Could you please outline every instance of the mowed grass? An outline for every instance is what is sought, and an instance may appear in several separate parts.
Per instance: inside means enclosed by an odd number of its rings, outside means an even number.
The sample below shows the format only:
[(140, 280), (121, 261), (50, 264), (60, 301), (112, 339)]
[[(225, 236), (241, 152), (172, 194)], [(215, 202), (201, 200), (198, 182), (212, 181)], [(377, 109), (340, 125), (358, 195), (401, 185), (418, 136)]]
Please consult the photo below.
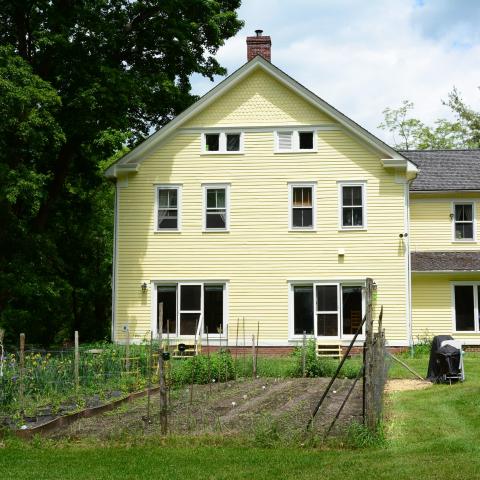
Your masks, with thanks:
[[(66, 443), (52, 444), (39, 440), (27, 444), (8, 438), (4, 440), (4, 448), (0, 449), (0, 470), (2, 479), (115, 479), (119, 478), (202, 479), (345, 479), (435, 479), (440, 476), (451, 479), (480, 478), (480, 356), (468, 353), (465, 359), (467, 378), (466, 383), (451, 386), (435, 385), (424, 390), (398, 392), (389, 395), (386, 400), (386, 424), (387, 444), (382, 448), (350, 449), (331, 446), (314, 449), (281, 445), (267, 449), (260, 446), (242, 445), (238, 440), (204, 439), (156, 439), (145, 441), (141, 438), (130, 438), (103, 446), (97, 443)], [(413, 358), (405, 356), (401, 358), (424, 376), (429, 357)], [(391, 377), (411, 377), (401, 366), (392, 365)]]

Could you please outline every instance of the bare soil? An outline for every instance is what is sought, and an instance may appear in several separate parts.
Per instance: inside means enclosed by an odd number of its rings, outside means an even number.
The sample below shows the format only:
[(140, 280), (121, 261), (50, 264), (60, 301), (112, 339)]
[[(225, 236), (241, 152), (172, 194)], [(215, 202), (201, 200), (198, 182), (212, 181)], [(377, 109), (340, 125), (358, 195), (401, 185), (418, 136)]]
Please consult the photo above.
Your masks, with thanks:
[[(170, 402), (168, 410), (168, 423), (169, 433), (180, 435), (218, 434), (227, 436), (231, 435), (260, 436), (293, 439), (302, 435), (311, 416), (313, 410), (329, 382), (329, 378), (301, 378), (283, 379), (262, 378), (210, 385), (194, 385), (192, 392), (190, 386), (170, 392)], [(111, 411), (94, 417), (81, 419), (63, 430), (51, 434), (56, 437), (111, 439), (133, 434), (154, 435), (159, 433), (159, 395), (155, 394), (150, 397), (150, 416), (148, 416), (148, 398), (142, 398)], [(321, 434), (325, 432), (343, 401), (352, 383), (350, 379), (337, 379), (314, 421), (313, 427), (314, 433)], [(362, 409), (362, 391), (360, 381), (355, 388), (332, 432), (335, 436), (340, 433), (354, 420), (360, 421)]]

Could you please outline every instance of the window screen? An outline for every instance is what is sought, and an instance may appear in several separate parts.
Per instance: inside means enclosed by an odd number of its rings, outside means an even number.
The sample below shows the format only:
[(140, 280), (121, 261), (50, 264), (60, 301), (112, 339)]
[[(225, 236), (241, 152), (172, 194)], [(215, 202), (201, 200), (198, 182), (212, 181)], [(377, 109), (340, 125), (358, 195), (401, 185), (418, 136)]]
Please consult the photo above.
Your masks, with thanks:
[(240, 149), (240, 134), (227, 134), (226, 137), (226, 147), (227, 151), (239, 151)]
[(475, 329), (474, 306), (474, 287), (471, 285), (455, 285), (455, 308), (456, 330), (459, 331), (472, 331)]
[(219, 151), (220, 147), (220, 134), (205, 134), (205, 147), (207, 151)]
[(223, 285), (204, 285), (204, 333), (215, 334), (223, 333)]
[(304, 330), (308, 334), (314, 334), (313, 313), (313, 286), (293, 286), (294, 300), (294, 334), (303, 334)]
[[(165, 334), (176, 334), (177, 302), (177, 289), (176, 285), (162, 285), (157, 287), (157, 299), (158, 305), (163, 302), (163, 327), (162, 332)], [(159, 331), (159, 319), (158, 317), (157, 327), (157, 331)], [(157, 308), (157, 315), (159, 311)]]

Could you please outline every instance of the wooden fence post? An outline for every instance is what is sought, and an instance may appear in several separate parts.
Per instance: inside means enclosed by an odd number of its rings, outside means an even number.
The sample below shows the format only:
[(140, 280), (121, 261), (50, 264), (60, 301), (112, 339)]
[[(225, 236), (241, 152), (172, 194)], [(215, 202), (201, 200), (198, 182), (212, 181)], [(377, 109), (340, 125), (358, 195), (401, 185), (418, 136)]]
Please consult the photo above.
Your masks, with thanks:
[(255, 336), (253, 333), (252, 338), (252, 374), (253, 378), (256, 378), (256, 351)]
[(163, 348), (162, 344), (163, 338), (163, 302), (160, 302), (158, 306), (158, 325), (159, 331), (158, 338), (159, 336), (158, 359), (159, 383), (160, 422), (162, 436), (167, 433), (167, 400), (166, 389), (165, 374), (163, 354)]
[(306, 332), (304, 329), (303, 333), (302, 348), (302, 377), (305, 377), (306, 375)]
[(364, 357), (365, 365), (364, 373), (365, 377), (364, 386), (364, 420), (365, 424), (369, 430), (373, 431), (376, 429), (375, 420), (373, 400), (373, 367), (374, 353), (373, 349), (374, 345), (373, 338), (373, 307), (372, 303), (373, 293), (373, 282), (371, 278), (367, 278), (366, 283), (366, 301), (367, 305), (366, 318), (366, 328), (365, 353)]
[(79, 332), (75, 330), (74, 335), (74, 366), (75, 386), (77, 393), (79, 389)]
[(20, 366), (19, 375), (19, 392), (20, 412), (23, 413), (24, 409), (24, 378), (25, 358), (24, 354), (25, 348), (25, 334), (20, 332), (20, 340), (19, 363), (19, 368)]
[(127, 324), (126, 338), (125, 353), (125, 369), (127, 373), (129, 372), (130, 368), (130, 337), (129, 328)]

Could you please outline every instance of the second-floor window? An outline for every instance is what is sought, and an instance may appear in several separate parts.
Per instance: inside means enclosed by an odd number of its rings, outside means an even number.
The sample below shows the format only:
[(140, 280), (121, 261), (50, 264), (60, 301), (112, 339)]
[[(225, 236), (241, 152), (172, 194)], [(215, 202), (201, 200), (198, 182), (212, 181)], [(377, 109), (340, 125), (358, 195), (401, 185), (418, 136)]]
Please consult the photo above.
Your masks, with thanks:
[(310, 230), (314, 229), (315, 219), (315, 184), (305, 184), (290, 184), (290, 228), (294, 230)]
[(204, 185), (204, 230), (209, 231), (221, 230), (225, 231), (228, 230), (229, 224), (229, 211), (229, 185), (216, 185)]
[(454, 203), (454, 240), (474, 240), (474, 207), (473, 203)]
[(166, 185), (157, 186), (156, 192), (157, 199), (157, 223), (156, 227), (157, 231), (172, 230), (180, 230), (180, 197), (181, 191), (179, 186)]
[(340, 183), (340, 223), (341, 229), (362, 229), (366, 228), (365, 201), (365, 185), (362, 183)]
[(277, 153), (286, 152), (312, 152), (316, 150), (316, 146), (315, 131), (311, 130), (280, 130), (275, 132), (275, 137), (276, 141), (275, 150)]

